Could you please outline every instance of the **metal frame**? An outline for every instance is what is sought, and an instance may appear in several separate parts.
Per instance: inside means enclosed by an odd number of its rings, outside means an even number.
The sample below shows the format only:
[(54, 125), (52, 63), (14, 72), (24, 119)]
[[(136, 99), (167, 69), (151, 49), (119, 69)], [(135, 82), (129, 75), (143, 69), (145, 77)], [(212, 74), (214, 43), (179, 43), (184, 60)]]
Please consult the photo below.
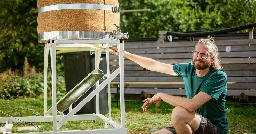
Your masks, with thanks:
[[(17, 117), (4, 117), (0, 118), (0, 123), (4, 123), (8, 120), (12, 120), (14, 122), (53, 122), (53, 130), (50, 132), (30, 132), (37, 134), (55, 133), (76, 134), (81, 134), (87, 132), (93, 134), (127, 134), (127, 130), (125, 127), (125, 114), (124, 91), (124, 58), (123, 56), (124, 44), (123, 40), (50, 40), (50, 43), (45, 44), (44, 55), (44, 116), (39, 116)], [(101, 55), (101, 49), (99, 49), (99, 46), (104, 46), (106, 52), (107, 70), (106, 78), (100, 85), (98, 81), (96, 84), (96, 89), (94, 90), (75, 107), (66, 115), (61, 114), (63, 113), (58, 113), (57, 109), (56, 88), (56, 50), (66, 50), (91, 51), (95, 51), (95, 69), (99, 68), (99, 64)], [(110, 82), (120, 73), (120, 100), (121, 124), (117, 123), (111, 119), (111, 101)], [(85, 130), (76, 130), (60, 131), (61, 126), (68, 121), (76, 121), (78, 120), (103, 120), (105, 123), (105, 129)], [(100, 114), (99, 105), (99, 92), (108, 84), (108, 97), (109, 117), (105, 117), (104, 115)], [(110, 75), (109, 64), (109, 47), (111, 47), (116, 45), (119, 50), (119, 68)], [(47, 104), (47, 77), (48, 63), (49, 51), (51, 59), (52, 83), (52, 106), (48, 111)], [(88, 102), (94, 97), (96, 95), (96, 114), (73, 115), (77, 112)], [(109, 125), (112, 125), (112, 128), (109, 128)], [(52, 113), (52, 115), (49, 114)]]

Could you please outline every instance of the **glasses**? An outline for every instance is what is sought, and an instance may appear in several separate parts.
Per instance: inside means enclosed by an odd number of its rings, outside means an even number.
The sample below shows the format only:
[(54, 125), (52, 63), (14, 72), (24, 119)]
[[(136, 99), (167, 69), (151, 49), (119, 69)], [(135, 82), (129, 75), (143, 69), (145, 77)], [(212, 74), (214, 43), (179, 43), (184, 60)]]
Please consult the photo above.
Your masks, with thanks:
[(210, 56), (209, 55), (208, 53), (201, 53), (197, 51), (192, 51), (193, 55), (194, 56), (198, 56), (196, 57), (200, 56), (200, 58), (205, 59), (206, 59)]

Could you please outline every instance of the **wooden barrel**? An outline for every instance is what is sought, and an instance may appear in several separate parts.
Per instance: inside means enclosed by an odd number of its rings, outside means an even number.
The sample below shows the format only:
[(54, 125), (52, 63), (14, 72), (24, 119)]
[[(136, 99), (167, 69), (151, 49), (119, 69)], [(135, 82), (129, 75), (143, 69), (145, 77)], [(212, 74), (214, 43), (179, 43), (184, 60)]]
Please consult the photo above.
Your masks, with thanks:
[(37, 0), (38, 14), (37, 20), (38, 24), (37, 30), (39, 34), (39, 40), (47, 40), (53, 38), (67, 39), (82, 38), (94, 38), (98, 39), (105, 38), (105, 33), (110, 33), (117, 29), (115, 25), (119, 26), (119, 14), (118, 10), (119, 6), (118, 0)]

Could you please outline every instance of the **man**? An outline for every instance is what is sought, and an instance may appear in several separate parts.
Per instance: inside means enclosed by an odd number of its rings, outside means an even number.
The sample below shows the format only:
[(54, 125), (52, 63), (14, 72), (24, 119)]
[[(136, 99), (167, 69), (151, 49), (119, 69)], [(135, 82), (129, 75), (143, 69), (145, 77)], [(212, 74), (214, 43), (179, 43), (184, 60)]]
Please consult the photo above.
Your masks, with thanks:
[[(221, 70), (222, 68), (219, 61), (218, 56), (218, 49), (214, 42), (213, 38), (209, 38), (207, 39), (200, 39), (196, 45), (193, 54), (192, 62), (186, 63), (177, 64), (173, 65), (162, 63), (152, 59), (132, 54), (128, 52), (124, 51), (124, 56), (129, 59), (133, 61), (144, 68), (149, 70), (172, 75), (182, 77), (184, 81), (185, 89), (187, 98), (160, 93), (155, 94), (152, 98), (145, 99), (142, 107), (143, 111), (146, 111), (149, 105), (155, 102), (157, 107), (161, 101), (163, 101), (172, 105), (176, 107), (172, 110), (171, 120), (173, 127), (167, 127), (163, 129), (157, 131), (152, 134), (193, 134), (228, 134), (228, 121), (226, 115), (226, 110), (225, 106), (227, 86), (227, 77), (225, 72)], [(113, 48), (111, 53), (118, 55), (118, 50)]]

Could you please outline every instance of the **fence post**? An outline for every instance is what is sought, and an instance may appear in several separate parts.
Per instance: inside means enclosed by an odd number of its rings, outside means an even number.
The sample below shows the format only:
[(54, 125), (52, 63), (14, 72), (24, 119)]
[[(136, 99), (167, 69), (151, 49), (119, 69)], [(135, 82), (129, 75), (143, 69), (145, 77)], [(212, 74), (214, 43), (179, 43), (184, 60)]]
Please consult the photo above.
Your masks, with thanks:
[(253, 29), (255, 28), (250, 28), (249, 30), (248, 28), (249, 34), (249, 39), (253, 39)]

